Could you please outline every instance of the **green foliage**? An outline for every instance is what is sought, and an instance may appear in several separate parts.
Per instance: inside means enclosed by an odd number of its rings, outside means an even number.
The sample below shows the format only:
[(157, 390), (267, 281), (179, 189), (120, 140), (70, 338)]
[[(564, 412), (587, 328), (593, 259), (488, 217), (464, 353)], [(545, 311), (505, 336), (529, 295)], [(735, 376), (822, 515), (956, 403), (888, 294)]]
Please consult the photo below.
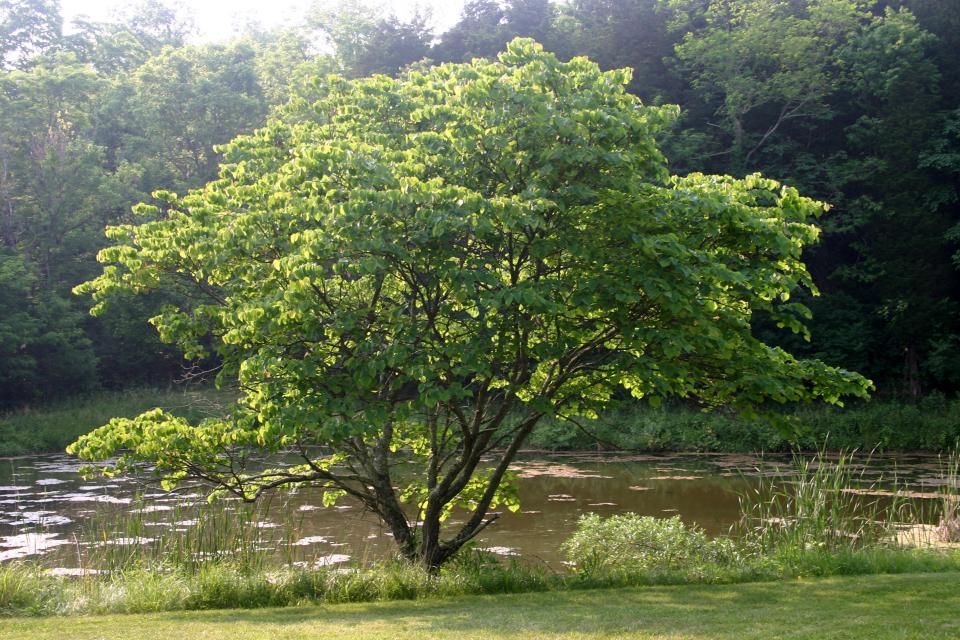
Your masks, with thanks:
[[(7, 409), (43, 398), (52, 400), (104, 386), (113, 388), (148, 383), (168, 384), (180, 371), (179, 357), (161, 345), (145, 321), (169, 300), (165, 295), (118, 303), (99, 322), (86, 319), (82, 303), (70, 296), (70, 288), (89, 277), (107, 224), (130, 219), (130, 205), (146, 197), (159, 184), (187, 190), (214, 177), (218, 158), (213, 146), (261, 123), (267, 110), (262, 87), (269, 80), (260, 59), (268, 57), (272, 38), (220, 47), (182, 46), (190, 26), (157, 0), (148, 0), (120, 22), (102, 23), (80, 22), (69, 36), (61, 35), (58, 7), (46, 2), (7, 2), (0, 11), (0, 45), (6, 69), (0, 73), (0, 293), (6, 311), (0, 318), (0, 408)], [(269, 73), (277, 74), (302, 62), (274, 56)]]
[[(931, 9), (922, 2), (884, 3), (837, 1), (782, 2), (761, 0), (740, 3), (712, 2), (701, 11), (697, 2), (673, 2), (684, 39), (676, 48), (678, 71), (695, 89), (684, 126), (671, 144), (692, 160), (692, 166), (737, 174), (759, 166), (787, 177), (808, 192), (829, 199), (834, 210), (825, 220), (825, 244), (810, 257), (828, 294), (810, 304), (815, 313), (809, 346), (789, 336), (769, 334), (772, 341), (796, 352), (856, 367), (876, 380), (888, 395), (903, 394), (915, 401), (931, 388), (953, 389), (952, 368), (944, 364), (954, 354), (952, 337), (958, 330), (955, 293), (959, 276), (948, 258), (952, 251), (948, 231), (957, 218), (955, 181), (949, 172), (949, 143), (940, 136), (950, 102), (942, 100), (942, 73), (953, 74), (957, 65), (933, 53), (945, 43), (944, 13), (931, 20)], [(921, 21), (908, 9), (915, 7), (926, 20)]]
[(806, 2), (783, 2), (764, 0), (732, 2), (717, 0), (709, 3), (702, 15), (696, 15), (703, 2), (678, 0), (672, 3), (674, 9), (685, 21), (706, 23), (703, 28), (688, 32), (676, 49), (677, 58), (693, 87), (714, 106), (724, 122), (725, 140), (715, 154), (730, 155), (730, 165), (738, 173), (754, 166), (755, 157), (785, 123), (795, 119), (824, 119), (829, 113), (827, 99), (835, 89), (837, 81), (837, 52), (869, 15), (864, 9), (866, 2), (843, 0), (810, 0)]
[(145, 388), (127, 390), (120, 392), (96, 392), (46, 404), (41, 408), (23, 408), (0, 414), (0, 456), (10, 456), (41, 452), (61, 452), (72, 441), (113, 417), (120, 416), (132, 417), (154, 407), (161, 407), (172, 415), (183, 416), (193, 420), (225, 414), (234, 397), (231, 393), (209, 389), (171, 390)]
[(401, 20), (394, 14), (387, 14), (382, 6), (363, 0), (351, 0), (332, 3), (317, 3), (307, 22), (323, 34), (328, 44), (333, 46), (340, 71), (351, 77), (361, 77), (376, 74), (395, 75), (406, 66), (429, 57), (431, 34), (426, 24), (427, 16), (418, 13), (408, 20)]
[[(675, 170), (741, 175), (759, 169), (834, 207), (824, 222), (824, 244), (806, 256), (825, 297), (812, 300), (797, 290), (792, 299), (813, 309), (810, 342), (758, 317), (753, 322), (763, 341), (799, 355), (862, 371), (877, 382), (881, 393), (918, 399), (933, 389), (952, 394), (960, 386), (956, 269), (950, 257), (957, 254), (956, 105), (960, 92), (956, 1), (758, 0), (737, 3), (705, 0), (573, 0), (555, 5), (544, 0), (479, 0), (465, 4), (460, 20), (444, 34), (431, 34), (422, 16), (403, 21), (366, 2), (324, 7), (304, 15), (303, 22), (277, 32), (252, 29), (225, 45), (186, 45), (194, 29), (189, 17), (157, 0), (145, 0), (105, 22), (78, 20), (65, 36), (57, 4), (43, 0), (16, 0), (0, 8), (0, 234), (4, 255), (23, 265), (29, 288), (17, 287), (16, 301), (0, 321), (1, 342), (18, 342), (16, 353), (0, 346), (8, 380), (6, 406), (93, 388), (162, 383), (177, 375), (177, 357), (158, 343), (144, 322), (166, 304), (182, 304), (175, 294), (117, 301), (101, 321), (80, 320), (81, 300), (62, 305), (71, 286), (92, 277), (103, 225), (143, 222), (128, 210), (160, 186), (182, 194), (215, 178), (220, 157), (213, 147), (262, 124), (269, 109), (295, 96), (284, 118), (314, 121), (310, 107), (328, 92), (316, 78), (335, 70), (347, 77), (398, 73), (412, 63), (425, 70), (429, 60), (463, 62), (476, 55), (493, 56), (517, 35), (534, 37), (564, 60), (586, 53), (604, 69), (633, 68), (628, 90), (651, 104), (678, 102), (685, 109), (678, 120), (657, 134)], [(29, 354), (19, 347), (44, 333), (66, 354), (62, 365), (45, 350)], [(65, 319), (45, 329), (41, 309), (48, 300)], [(51, 371), (56, 378), (36, 384)]]
[[(755, 338), (750, 327), (754, 314), (762, 311), (786, 329), (803, 335), (807, 309), (788, 300), (795, 290), (815, 288), (801, 260), (802, 249), (818, 237), (812, 219), (824, 206), (763, 177), (669, 176), (653, 137), (674, 115), (673, 107), (646, 107), (625, 91), (628, 71), (603, 72), (583, 57), (564, 63), (529, 40), (515, 40), (497, 60), (412, 71), (395, 81), (383, 76), (354, 81), (329, 76), (316, 103), (294, 103), (263, 129), (225, 145), (221, 178), (183, 197), (157, 192), (166, 210), (142, 205), (137, 211), (153, 221), (110, 228), (115, 245), (100, 252), (104, 273), (76, 290), (94, 295), (96, 315), (117, 295), (177, 288), (199, 303), (171, 305), (152, 320), (163, 340), (176, 343), (191, 358), (207, 356), (209, 343), (224, 363), (221, 380), (236, 376), (245, 395), (230, 418), (191, 424), (158, 411), (116, 421), (80, 439), (70, 450), (90, 460), (118, 458), (116, 469), (148, 461), (171, 483), (200, 468), (223, 489), (248, 500), (278, 486), (312, 481), (359, 498), (385, 518), (403, 551), (439, 564), (484, 526), (487, 509), (510, 501), (503, 479), (510, 460), (542, 416), (593, 415), (622, 387), (637, 397), (681, 396), (750, 409), (765, 402), (840, 401), (845, 394), (864, 395), (871, 384), (855, 373), (794, 357)], [(271, 453), (292, 449), (304, 458), (301, 467), (221, 474), (244, 447)], [(389, 461), (400, 450), (417, 457), (427, 476), (395, 491)], [(452, 505), (466, 506), (473, 514), (454, 537), (443, 543), (434, 538)], [(416, 498), (425, 523), (420, 552), (397, 497)], [(347, 454), (349, 474), (323, 463), (315, 448)], [(481, 455), (506, 447), (487, 477), (474, 475)], [(517, 421), (500, 431), (508, 414)]]
[[(467, 62), (476, 57), (495, 57), (512, 40), (518, 37), (531, 38), (546, 45), (549, 50), (556, 50), (549, 45), (555, 44), (562, 48), (562, 43), (553, 41), (554, 19), (558, 10), (547, 0), (469, 0), (463, 5), (458, 23), (445, 32), (431, 52), (431, 57), (442, 62)], [(576, 52), (582, 54), (588, 53), (582, 49)]]
[(28, 65), (36, 54), (57, 44), (62, 34), (62, 21), (57, 0), (5, 0), (0, 7), (0, 68), (16, 67)]
[(248, 130), (263, 122), (267, 107), (257, 75), (255, 49), (248, 43), (239, 42), (224, 46), (190, 46), (164, 49), (136, 69), (128, 80), (112, 88), (103, 116), (114, 122), (110, 129), (100, 133), (114, 150), (117, 162), (125, 162), (137, 168), (140, 175), (139, 188), (144, 196), (160, 186), (180, 191), (197, 186), (215, 177), (220, 156), (214, 150), (215, 145), (226, 143), (239, 132)]

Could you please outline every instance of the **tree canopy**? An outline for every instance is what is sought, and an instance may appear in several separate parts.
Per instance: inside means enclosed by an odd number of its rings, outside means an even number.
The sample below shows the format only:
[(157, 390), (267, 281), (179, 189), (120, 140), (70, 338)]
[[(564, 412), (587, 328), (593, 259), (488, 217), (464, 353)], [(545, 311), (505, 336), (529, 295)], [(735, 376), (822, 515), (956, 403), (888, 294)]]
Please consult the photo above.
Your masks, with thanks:
[(746, 176), (758, 170), (832, 206), (821, 222), (822, 240), (804, 254), (822, 297), (794, 296), (811, 308), (810, 342), (757, 315), (757, 335), (791, 353), (858, 370), (877, 382), (877, 396), (914, 401), (960, 391), (960, 227), (958, 107), (960, 103), (960, 59), (956, 55), (960, 0), (564, 0), (476, 0), (465, 4), (458, 22), (442, 33), (431, 31), (426, 16), (399, 18), (371, 0), (320, 3), (281, 30), (250, 26), (226, 43), (203, 45), (189, 16), (162, 0), (141, 0), (106, 21), (75, 19), (66, 24), (56, 0), (0, 0), (0, 272), (0, 297), (9, 302), (0, 315), (0, 411), (92, 390), (172, 383), (217, 365), (216, 359), (185, 362), (175, 348), (161, 344), (147, 322), (174, 293), (126, 298), (95, 319), (88, 316), (86, 299), (70, 295), (71, 288), (95, 274), (104, 225), (140, 220), (130, 209), (160, 187), (183, 194), (214, 179), (222, 156), (214, 147), (265, 124), (269, 114), (291, 99), (313, 103), (323, 93), (315, 78), (333, 72), (350, 79), (497, 54), (515, 36), (533, 37), (562, 60), (586, 54), (603, 69), (633, 68), (628, 91), (651, 105), (678, 103), (682, 113), (658, 135), (673, 172)]
[[(294, 101), (264, 128), (226, 144), (219, 179), (187, 194), (159, 193), (163, 209), (142, 204), (137, 212), (152, 221), (110, 228), (115, 245), (101, 251), (102, 275), (78, 288), (96, 299), (95, 313), (105, 311), (117, 295), (176, 289), (181, 301), (151, 320), (161, 335), (195, 358), (213, 348), (224, 364), (220, 379), (237, 379), (243, 394), (231, 417), (192, 424), (159, 411), (114, 421), (79, 440), (70, 450), (94, 461), (120, 456), (116, 468), (149, 461), (171, 483), (191, 475), (247, 500), (275, 487), (311, 482), (326, 487), (331, 500), (349, 493), (383, 518), (404, 554), (435, 568), (492, 521), (491, 508), (513, 505), (507, 467), (542, 417), (592, 416), (623, 388), (639, 398), (686, 397), (747, 410), (769, 403), (818, 400), (839, 404), (843, 395), (864, 396), (871, 383), (856, 373), (798, 358), (757, 338), (752, 325), (758, 312), (802, 335), (807, 308), (789, 300), (796, 290), (816, 292), (801, 255), (819, 233), (812, 221), (826, 207), (760, 175), (671, 177), (654, 138), (676, 115), (676, 108), (646, 106), (628, 92), (629, 70), (602, 71), (585, 57), (563, 62), (529, 39), (516, 39), (496, 59), (350, 81), (333, 75), (318, 84), (319, 99)], [(292, 451), (301, 459), (292, 466), (264, 467), (260, 457)], [(463, 522), (441, 536), (441, 522), (455, 506), (467, 510)]]

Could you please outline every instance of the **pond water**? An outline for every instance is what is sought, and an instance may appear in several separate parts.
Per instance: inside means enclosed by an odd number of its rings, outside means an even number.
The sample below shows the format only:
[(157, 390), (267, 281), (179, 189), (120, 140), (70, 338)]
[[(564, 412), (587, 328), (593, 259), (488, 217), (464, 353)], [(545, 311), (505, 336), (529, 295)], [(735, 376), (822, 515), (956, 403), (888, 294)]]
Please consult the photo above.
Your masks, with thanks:
[[(656, 455), (577, 453), (558, 455), (527, 453), (513, 467), (519, 476), (520, 512), (506, 512), (477, 539), (477, 546), (502, 555), (521, 555), (554, 564), (563, 560), (559, 546), (573, 532), (579, 515), (591, 512), (606, 515), (627, 512), (666, 517), (678, 514), (685, 522), (697, 524), (713, 534), (725, 534), (739, 517), (738, 495), (757, 487), (764, 477), (789, 482), (790, 457), (734, 455)], [(63, 454), (0, 459), (0, 561), (40, 556), (48, 566), (75, 567), (94, 538), (104, 545), (147, 544), (164, 530), (188, 534), (197, 524), (196, 512), (206, 501), (200, 493), (169, 493), (136, 478), (84, 481), (79, 474), (80, 462)], [(306, 488), (278, 495), (258, 508), (253, 526), (279, 532), (302, 562), (325, 564), (382, 557), (393, 552), (392, 540), (376, 518), (349, 501), (323, 508), (320, 491)], [(866, 484), (895, 470), (898, 481), (918, 492), (917, 500), (933, 496), (942, 482), (936, 457), (918, 456), (875, 456), (862, 473)], [(142, 524), (134, 537), (119, 524), (133, 519)], [(238, 507), (226, 506), (226, 517)]]

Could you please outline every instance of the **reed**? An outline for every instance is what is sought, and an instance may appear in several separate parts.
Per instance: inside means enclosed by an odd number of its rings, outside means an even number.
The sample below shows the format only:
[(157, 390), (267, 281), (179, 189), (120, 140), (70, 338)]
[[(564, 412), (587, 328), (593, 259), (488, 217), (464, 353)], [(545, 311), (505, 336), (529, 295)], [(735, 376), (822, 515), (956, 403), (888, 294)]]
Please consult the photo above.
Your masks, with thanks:
[(917, 504), (908, 498), (895, 473), (877, 476), (866, 476), (869, 458), (860, 464), (853, 453), (841, 452), (834, 457), (822, 452), (812, 457), (794, 456), (791, 473), (775, 472), (750, 491), (739, 496), (741, 516), (734, 533), (745, 542), (767, 553), (786, 555), (818, 550), (835, 553), (848, 552), (890, 543), (895, 540), (897, 528), (917, 522), (920, 517)]
[[(125, 513), (98, 513), (87, 521), (77, 540), (76, 551), (80, 568), (106, 572), (124, 571), (133, 568), (163, 570), (176, 569), (195, 574), (207, 565), (225, 563), (249, 573), (260, 572), (272, 567), (289, 565), (307, 560), (306, 548), (295, 544), (302, 530), (302, 515), (283, 504), (274, 509), (269, 501), (251, 504), (229, 499), (220, 499), (209, 503), (177, 503), (162, 511), (156, 511), (157, 505), (147, 506), (140, 500), (135, 508)], [(267, 514), (283, 514), (283, 522), (270, 522)], [(280, 495), (273, 500), (287, 500)]]
[(960, 442), (956, 447), (945, 456), (941, 458), (941, 494), (940, 505), (941, 509), (939, 523), (936, 533), (939, 540), (949, 543), (960, 543)]

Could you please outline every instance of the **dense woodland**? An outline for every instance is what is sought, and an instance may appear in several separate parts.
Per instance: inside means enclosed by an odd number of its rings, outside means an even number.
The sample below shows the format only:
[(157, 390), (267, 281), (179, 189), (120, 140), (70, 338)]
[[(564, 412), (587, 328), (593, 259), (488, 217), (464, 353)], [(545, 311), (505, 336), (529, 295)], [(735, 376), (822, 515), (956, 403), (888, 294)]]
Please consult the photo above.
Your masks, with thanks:
[(515, 36), (531, 36), (563, 59), (584, 54), (606, 68), (634, 68), (631, 90), (649, 104), (679, 104), (681, 114), (662, 143), (675, 173), (701, 171), (739, 176), (761, 171), (831, 204), (819, 246), (807, 256), (822, 295), (804, 302), (814, 311), (809, 344), (758, 317), (756, 329), (795, 352), (861, 372), (875, 381), (879, 395), (916, 400), (930, 393), (955, 394), (960, 383), (960, 0), (569, 0), (469, 0), (451, 30), (433, 34), (426, 15), (405, 21), (370, 4), (319, 4), (293, 29), (265, 30), (254, 27), (229, 43), (199, 44), (189, 18), (154, 0), (143, 2), (112, 22), (63, 23), (57, 0), (1, 0), (0, 17), (0, 409), (97, 389), (159, 383), (200, 376), (216, 362), (190, 362), (161, 342), (148, 322), (169, 300), (158, 294), (113, 304), (98, 318), (88, 316), (89, 299), (71, 294), (74, 286), (97, 275), (105, 225), (144, 220), (132, 207), (160, 189), (181, 193), (217, 178), (217, 146), (260, 126), (276, 106), (317, 95), (317, 79), (334, 72), (348, 77), (403, 73), (406, 68), (494, 56)]

